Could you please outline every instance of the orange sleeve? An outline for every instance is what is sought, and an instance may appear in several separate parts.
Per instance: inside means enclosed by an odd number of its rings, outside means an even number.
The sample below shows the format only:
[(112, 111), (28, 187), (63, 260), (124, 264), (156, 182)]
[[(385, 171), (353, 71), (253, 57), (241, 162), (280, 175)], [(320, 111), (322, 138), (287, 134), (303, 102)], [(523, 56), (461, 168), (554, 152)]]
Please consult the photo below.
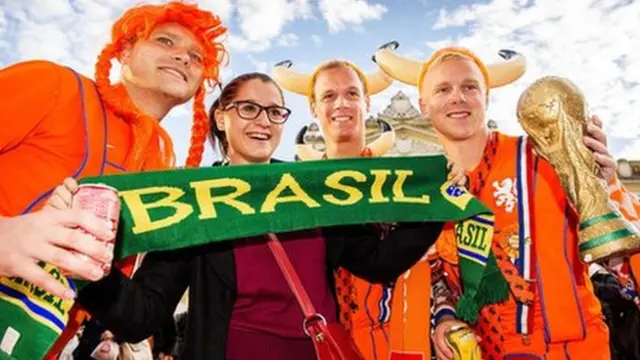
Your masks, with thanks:
[(444, 228), (436, 242), (435, 246), (438, 257), (448, 263), (456, 265), (458, 264), (458, 260), (457, 245), (455, 236), (454, 223), (450, 222), (447, 222), (444, 227)]
[[(613, 204), (618, 208), (625, 218), (629, 221), (640, 231), (640, 202), (637, 196), (628, 190), (622, 183), (617, 176), (615, 176), (608, 185), (609, 197)], [(640, 253), (636, 253), (630, 257), (629, 265), (636, 282), (636, 288), (640, 288)]]
[(0, 69), (0, 117), (0, 129), (0, 155), (5, 152), (15, 147), (36, 130), (39, 124), (54, 107), (60, 93), (61, 72), (63, 68), (56, 64), (45, 61), (28, 61)]
[(640, 202), (637, 196), (628, 190), (616, 176), (615, 176), (608, 185), (608, 191), (610, 199), (617, 208), (619, 209), (626, 219), (634, 224), (636, 228), (640, 229)]

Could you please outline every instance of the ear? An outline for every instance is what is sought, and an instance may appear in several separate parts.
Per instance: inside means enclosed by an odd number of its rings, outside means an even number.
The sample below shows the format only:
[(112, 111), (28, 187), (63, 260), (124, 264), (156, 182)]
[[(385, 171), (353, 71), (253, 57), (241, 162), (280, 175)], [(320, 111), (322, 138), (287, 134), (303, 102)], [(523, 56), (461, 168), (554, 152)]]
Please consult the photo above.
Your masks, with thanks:
[(310, 108), (310, 111), (313, 117), (315, 118), (319, 117), (317, 116), (316, 107), (316, 103), (313, 99), (309, 104)]
[(123, 47), (123, 48), (118, 57), (119, 62), (123, 65), (125, 65), (129, 63), (131, 55), (132, 48), (133, 46), (131, 43), (127, 42)]
[(365, 97), (366, 111), (368, 114), (370, 111), (370, 98), (367, 94)]
[(427, 101), (421, 96), (419, 96), (419, 107), (422, 114), (428, 117), (428, 112)]
[(225, 112), (219, 109), (216, 109), (214, 113), (215, 120), (216, 124), (215, 124), (217, 129), (221, 131), (225, 131), (225, 122), (226, 116)]

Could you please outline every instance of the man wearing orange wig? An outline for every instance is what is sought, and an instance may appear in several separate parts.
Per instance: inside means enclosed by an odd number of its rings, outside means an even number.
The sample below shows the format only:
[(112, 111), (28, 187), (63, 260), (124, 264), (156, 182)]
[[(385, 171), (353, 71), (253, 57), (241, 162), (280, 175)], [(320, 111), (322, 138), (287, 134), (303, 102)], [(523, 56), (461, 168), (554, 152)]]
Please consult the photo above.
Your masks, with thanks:
[[(555, 172), (545, 160), (536, 156), (526, 139), (489, 131), (486, 122), (489, 88), (512, 81), (524, 72), (524, 62), (497, 72), (487, 66), (472, 52), (458, 47), (448, 47), (434, 53), (427, 62), (421, 63), (402, 58), (385, 48), (377, 53), (378, 64), (392, 77), (418, 87), (420, 92), (420, 106), (423, 113), (430, 118), (448, 155), (468, 171), (470, 191), (494, 212), (496, 237), (493, 248), (498, 264), (510, 287), (510, 298), (502, 303), (482, 307), (473, 331), (482, 339), (480, 344), (484, 359), (532, 359), (537, 358), (560, 359), (609, 359), (608, 331), (602, 319), (601, 309), (590, 282), (587, 267), (578, 257), (577, 216), (571, 209)], [(588, 128), (589, 137), (584, 140), (594, 153), (604, 178), (611, 183), (615, 182), (615, 162), (608, 153), (601, 120), (594, 116)], [(438, 359), (452, 358), (444, 338), (446, 331), (459, 323), (451, 316), (440, 318), (434, 336)], [(457, 263), (457, 251), (453, 234), (449, 232), (436, 245), (441, 260), (449, 265)], [(450, 284), (459, 284), (455, 269), (449, 272)], [(517, 58), (517, 54), (506, 52), (507, 57)]]
[[(226, 32), (218, 17), (193, 5), (171, 2), (162, 5), (144, 5), (129, 9), (113, 25), (110, 42), (98, 57), (94, 82), (69, 68), (45, 61), (32, 61), (16, 64), (0, 70), (0, 111), (3, 115), (2, 133), (0, 137), (0, 169), (12, 169), (0, 181), (0, 216), (16, 218), (40, 209), (55, 187), (68, 177), (76, 178), (122, 172), (171, 168), (175, 163), (172, 141), (159, 123), (171, 109), (194, 98), (191, 142), (186, 167), (199, 166), (204, 149), (204, 143), (209, 127), (204, 105), (205, 82), (218, 83), (219, 69), (226, 51), (217, 39)], [(2, 247), (3, 253), (14, 259), (63, 259), (62, 264), (71, 264), (78, 261), (61, 243), (61, 239), (53, 239), (45, 246), (44, 234), (28, 238), (33, 253), (23, 254), (25, 247)], [(83, 311), (73, 308), (64, 332), (46, 357), (53, 360), (73, 335), (85, 317)], [(119, 84), (110, 84), (109, 77), (113, 58), (123, 65)], [(126, 273), (131, 274), (134, 258), (117, 265)], [(17, 270), (11, 275), (24, 276), (19, 270), (20, 264), (14, 264)], [(7, 296), (0, 286), (0, 296)]]

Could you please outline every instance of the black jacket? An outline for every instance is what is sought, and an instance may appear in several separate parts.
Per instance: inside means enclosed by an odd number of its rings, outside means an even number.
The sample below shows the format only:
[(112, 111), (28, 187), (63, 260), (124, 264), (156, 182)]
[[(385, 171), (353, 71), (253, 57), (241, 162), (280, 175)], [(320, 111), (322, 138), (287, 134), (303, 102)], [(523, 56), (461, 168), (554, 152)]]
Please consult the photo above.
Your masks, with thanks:
[[(236, 271), (232, 240), (184, 249), (148, 254), (131, 281), (116, 270), (100, 281), (89, 285), (80, 292), (78, 300), (85, 308), (120, 339), (126, 342), (138, 342), (150, 336), (163, 325), (162, 321), (173, 313), (185, 290), (189, 287), (188, 317), (182, 359), (225, 360), (228, 327), (236, 295)], [(327, 267), (330, 272), (341, 266), (367, 281), (379, 283), (390, 283), (419, 260), (439, 236), (444, 223), (406, 223), (389, 231), (386, 239), (380, 241), (380, 231), (371, 225), (341, 226), (322, 229), (327, 249)], [(333, 285), (333, 274), (329, 273), (328, 277)]]

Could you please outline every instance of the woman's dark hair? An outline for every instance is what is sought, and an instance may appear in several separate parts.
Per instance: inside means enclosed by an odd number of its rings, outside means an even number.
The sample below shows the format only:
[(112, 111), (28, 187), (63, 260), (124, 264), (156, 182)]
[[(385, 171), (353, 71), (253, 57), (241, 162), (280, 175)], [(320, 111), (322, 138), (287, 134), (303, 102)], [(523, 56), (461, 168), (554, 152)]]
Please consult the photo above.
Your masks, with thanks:
[(223, 109), (229, 105), (236, 98), (238, 91), (242, 85), (251, 80), (258, 79), (266, 83), (272, 84), (278, 89), (284, 104), (284, 97), (283, 92), (279, 85), (267, 74), (256, 72), (251, 72), (236, 77), (225, 86), (221, 90), (219, 97), (215, 100), (209, 111), (210, 136), (213, 144), (217, 142), (219, 150), (222, 156), (226, 157), (228, 153), (228, 141), (225, 132), (217, 127), (215, 116), (215, 111), (218, 109)]

